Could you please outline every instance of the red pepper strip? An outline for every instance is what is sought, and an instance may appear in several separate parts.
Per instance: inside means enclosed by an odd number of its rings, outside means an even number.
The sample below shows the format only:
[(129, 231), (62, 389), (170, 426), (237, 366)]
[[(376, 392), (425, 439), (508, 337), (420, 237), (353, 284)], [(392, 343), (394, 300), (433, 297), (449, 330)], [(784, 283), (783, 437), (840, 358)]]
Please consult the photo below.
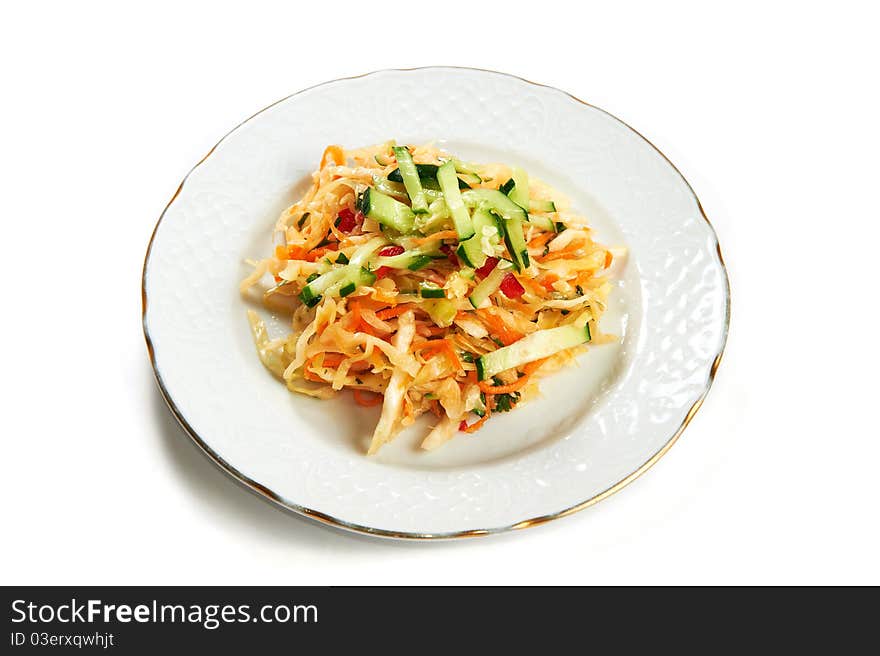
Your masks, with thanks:
[(475, 270), (476, 274), (482, 277), (488, 276), (491, 272), (497, 265), (499, 261), (498, 258), (493, 257), (489, 257), (486, 261), (483, 266)]
[(523, 295), (525, 291), (523, 287), (512, 273), (507, 273), (500, 284), (500, 289), (507, 298), (517, 298)]
[(356, 212), (356, 213), (349, 208), (344, 208), (339, 212), (336, 227), (339, 231), (347, 233), (352, 231), (363, 222), (364, 216), (360, 211)]
[(446, 254), (449, 260), (454, 266), (459, 267), (459, 260), (452, 246), (445, 244), (440, 247), (440, 251)]

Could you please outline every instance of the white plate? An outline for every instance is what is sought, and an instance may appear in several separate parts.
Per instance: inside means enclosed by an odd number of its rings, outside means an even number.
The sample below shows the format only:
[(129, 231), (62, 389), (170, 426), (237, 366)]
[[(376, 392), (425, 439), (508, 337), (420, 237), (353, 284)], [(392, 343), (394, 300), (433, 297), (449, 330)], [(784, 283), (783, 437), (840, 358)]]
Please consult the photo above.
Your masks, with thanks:
[[(189, 174), (159, 220), (147, 254), (143, 279), (144, 329), (157, 380), (172, 411), (196, 443), (226, 472), (281, 506), (338, 526), (385, 537), (440, 538), (471, 536), (530, 526), (583, 509), (628, 484), (668, 450), (701, 404), (718, 366), (726, 337), (729, 307), (728, 284), (716, 237), (688, 183), (657, 149), (620, 120), (563, 92), (499, 73), (460, 68), (430, 68), (404, 71), (384, 71), (328, 83), (299, 92), (263, 110), (230, 132)], [(363, 452), (379, 410), (358, 408), (347, 395), (327, 402), (290, 395), (257, 361), (237, 284), (247, 272), (244, 257), (262, 258), (271, 249), (271, 228), (279, 212), (297, 198), (327, 143), (356, 147), (390, 139), (411, 143), (436, 140), (465, 159), (517, 163), (570, 196), (577, 211), (588, 216), (604, 243), (629, 247), (602, 329), (622, 336), (619, 344), (592, 348), (575, 366), (541, 382), (543, 397), (491, 421), (474, 436), (462, 435), (433, 453), (415, 448), (426, 427), (421, 423), (370, 459)]]

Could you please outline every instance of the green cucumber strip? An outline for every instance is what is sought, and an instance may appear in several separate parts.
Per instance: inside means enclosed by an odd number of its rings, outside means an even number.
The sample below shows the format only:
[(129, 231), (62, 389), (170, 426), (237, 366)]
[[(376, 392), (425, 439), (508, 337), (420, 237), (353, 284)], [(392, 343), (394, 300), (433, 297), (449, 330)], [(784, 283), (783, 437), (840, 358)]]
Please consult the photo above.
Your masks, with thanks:
[(407, 268), (413, 270), (417, 270), (425, 266), (433, 260), (432, 256), (423, 251), (417, 249), (413, 249), (397, 255), (389, 256), (381, 256), (377, 258), (373, 264), (373, 268), (386, 267), (401, 269)]
[(504, 234), (506, 244), (517, 270), (527, 269), (530, 263), (523, 231), (523, 222), (527, 220), (528, 216), (525, 210), (500, 191), (484, 189), (471, 189), (461, 194), (463, 200), (467, 206), (474, 206), (484, 203), (504, 219)]
[[(507, 196), (524, 210), (532, 209), (537, 212), (547, 212), (556, 211), (555, 204), (551, 201), (533, 201), (529, 199), (529, 185), (527, 173), (522, 169), (514, 167), (513, 172), (514, 177), (507, 181), (499, 190)], [(526, 213), (522, 220), (533, 224), (545, 231), (555, 231), (555, 223), (548, 217), (531, 215)]]
[(309, 307), (316, 305), (324, 295), (334, 295), (338, 292), (340, 296), (346, 296), (352, 293), (359, 286), (372, 284), (376, 278), (375, 274), (362, 266), (362, 262), (379, 246), (386, 242), (380, 238), (366, 243), (353, 254), (349, 264), (341, 267), (337, 267), (308, 282), (299, 295), (300, 300)]
[[(473, 212), (472, 223), (474, 234), (471, 238), (460, 243), (457, 253), (466, 265), (476, 268), (482, 267), (488, 256), (482, 251), (483, 233), (483, 227), (498, 227), (495, 218), (486, 206), (480, 206)], [(500, 243), (501, 235), (498, 231), (495, 236), (489, 239), (492, 244)]]
[(523, 230), (523, 221), (517, 216), (504, 220), (504, 237), (506, 246), (513, 259), (514, 264), (519, 272), (531, 265)]
[(442, 197), (442, 192), (435, 192), (440, 194), (440, 198), (431, 202), (429, 206), (429, 214), (416, 216), (414, 227), (425, 235), (451, 226), (451, 216), (445, 203)]
[(446, 205), (452, 216), (454, 225), (460, 242), (469, 238), (474, 234), (470, 215), (463, 201), (463, 196), (457, 184), (457, 179), (453, 162), (447, 162), (438, 169), (437, 179), (443, 192)]
[(459, 176), (470, 185), (479, 184), (483, 182), (482, 178), (479, 174), (477, 167), (471, 164), (466, 163), (456, 159), (450, 161), (452, 161)]
[(363, 266), (375, 251), (389, 243), (384, 237), (374, 237), (360, 246), (355, 250), (350, 258), (350, 265), (358, 267)]
[(529, 211), (534, 212), (538, 212), (549, 213), (557, 211), (554, 201), (550, 200), (542, 200), (530, 199), (528, 207)]
[(421, 282), (419, 288), (421, 297), (426, 298), (445, 298), (445, 290), (437, 285), (429, 282)]
[(359, 284), (371, 284), (375, 279), (375, 275), (363, 268), (363, 264), (376, 250), (388, 242), (382, 237), (375, 237), (357, 248), (349, 259), (349, 264), (334, 268), (308, 282), (299, 295), (300, 300), (309, 307), (316, 305), (325, 293), (330, 293), (352, 282)]
[[(374, 175), (372, 180), (374, 188), (380, 192), (393, 197), (398, 200), (406, 201), (410, 198), (403, 183), (394, 182), (376, 175)], [(443, 200), (443, 194), (439, 190), (423, 188), (423, 193), (427, 202), (432, 203)]]
[(345, 253), (340, 252), (337, 257), (334, 264), (338, 264), (342, 265), (347, 264), (349, 263), (349, 259), (345, 254)]
[(514, 343), (482, 356), (476, 360), (478, 380), (484, 380), (492, 377), (503, 371), (515, 368), (531, 362), (551, 356), (562, 351), (587, 342), (591, 339), (589, 324), (579, 325), (570, 324), (563, 326), (542, 330), (532, 333)]
[(408, 150), (404, 147), (399, 147), (395, 146), (393, 150), (398, 163), (398, 170), (401, 174), (404, 185), (411, 202), (412, 209), (415, 213), (422, 214), (428, 212), (428, 205), (420, 180), (416, 167)]
[(512, 170), (512, 179), (514, 183), (514, 187), (508, 192), (508, 196), (518, 205), (526, 211), (529, 207), (529, 180), (526, 171), (515, 166)]
[(430, 256), (426, 255), (419, 255), (412, 260), (407, 266), (407, 270), (416, 271), (423, 268), (432, 262), (434, 258)]
[(449, 327), (453, 322), (457, 313), (457, 308), (455, 303), (449, 299), (442, 298), (442, 299), (424, 301), (421, 305), (429, 315), (436, 325), (440, 327)]
[(348, 296), (356, 290), (360, 286), (372, 284), (376, 279), (376, 275), (364, 267), (348, 265), (343, 269), (344, 273), (342, 279), (337, 282), (326, 290), (324, 295), (334, 296), (338, 293), (342, 297)]
[[(438, 190), (437, 177), (437, 172), (440, 166), (433, 164), (415, 164), (416, 170), (423, 188), (427, 189)], [(403, 175), (398, 167), (388, 174), (388, 179), (394, 182), (403, 182)], [(470, 186), (459, 178), (458, 185), (461, 189), (466, 189)]]
[(391, 197), (371, 188), (367, 188), (360, 200), (360, 211), (366, 216), (383, 225), (404, 233), (412, 230), (414, 219), (414, 213), (409, 207)]
[(375, 189), (384, 194), (392, 197), (398, 200), (408, 200), (409, 197), (403, 184), (390, 181), (377, 175), (373, 175), (372, 182)]
[(498, 264), (474, 289), (469, 297), (469, 301), (474, 308), (479, 308), (489, 296), (497, 291), (502, 281), (508, 272), (510, 268), (509, 264), (505, 264), (506, 260), (502, 260)]
[[(430, 164), (415, 164), (416, 172), (423, 184), (425, 180), (433, 179), (436, 180), (438, 165)], [(403, 182), (403, 174), (400, 168), (396, 168), (388, 174), (388, 179), (397, 182)]]
[(325, 291), (345, 277), (346, 267), (336, 268), (318, 277), (307, 284), (303, 289), (299, 295), (300, 300), (309, 307), (312, 307), (320, 301), (322, 296)]
[(525, 211), (508, 197), (500, 191), (488, 189), (472, 189), (461, 192), (461, 197), (467, 207), (476, 207), (483, 203), (498, 214), (505, 219), (509, 219), (515, 216), (524, 221), (528, 219)]
[(461, 172), (459, 170), (458, 175), (460, 180), (465, 182), (470, 187), (482, 183), (482, 178), (478, 175), (473, 173)]
[(376, 275), (364, 267), (359, 267), (354, 271), (349, 271), (345, 277), (344, 282), (339, 289), (339, 293), (341, 297), (345, 297), (354, 292), (357, 287), (372, 284), (376, 279)]
[(529, 214), (528, 219), (529, 223), (538, 227), (545, 231), (549, 231), (556, 232), (557, 225), (549, 216)]

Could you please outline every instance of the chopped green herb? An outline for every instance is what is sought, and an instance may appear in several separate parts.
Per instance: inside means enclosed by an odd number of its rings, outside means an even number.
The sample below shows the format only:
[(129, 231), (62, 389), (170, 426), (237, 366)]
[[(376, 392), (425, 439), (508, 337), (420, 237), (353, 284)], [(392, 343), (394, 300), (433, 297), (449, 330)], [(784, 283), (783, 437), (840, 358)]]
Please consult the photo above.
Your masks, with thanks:
[(363, 382), (360, 378), (356, 377), (355, 380), (356, 383), (362, 386)]
[(576, 289), (578, 296), (582, 296), (584, 295), (584, 291), (582, 287), (579, 284), (578, 286), (577, 284)]
[(519, 399), (520, 395), (517, 391), (512, 394), (503, 394), (495, 396), (495, 412), (505, 412), (510, 411)]
[(464, 351), (466, 352), (460, 352), (460, 359), (465, 362), (472, 363), (474, 362), (474, 356), (472, 353)]
[(349, 258), (343, 253), (339, 253), (339, 254), (336, 260), (336, 264), (348, 264), (349, 262)]
[(309, 212), (305, 212), (302, 216), (297, 223), (297, 229), (302, 229), (302, 228), (310, 213)]
[(557, 233), (560, 233), (566, 230), (566, 226), (562, 223), (560, 222), (556, 222), (555, 224)]
[(570, 312), (569, 310), (563, 309), (562, 308), (561, 313), (563, 316), (567, 316)]
[(504, 344), (499, 338), (495, 337), (491, 337), (492, 341), (493, 341), (500, 347), (504, 347)]

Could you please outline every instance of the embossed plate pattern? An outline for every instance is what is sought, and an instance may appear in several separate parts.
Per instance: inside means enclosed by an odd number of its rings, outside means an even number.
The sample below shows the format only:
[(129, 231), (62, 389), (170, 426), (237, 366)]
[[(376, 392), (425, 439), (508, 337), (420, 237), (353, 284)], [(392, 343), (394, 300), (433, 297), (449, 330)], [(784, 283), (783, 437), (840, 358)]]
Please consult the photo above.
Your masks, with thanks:
[[(728, 282), (716, 237), (691, 188), (670, 162), (642, 136), (616, 118), (565, 93), (500, 73), (458, 68), (431, 68), (402, 71), (384, 71), (315, 86), (270, 106), (233, 130), (190, 172), (158, 222), (143, 269), (144, 329), (157, 380), (170, 408), (192, 438), (224, 470), (255, 491), (286, 508), (344, 528), (387, 537), (444, 538), (472, 536), (535, 525), (585, 508), (626, 485), (666, 452), (693, 416), (710, 386), (725, 344), (729, 310)], [(295, 198), (326, 144), (365, 145), (392, 138), (411, 143), (438, 140), (469, 159), (519, 162), (567, 194), (595, 226), (602, 241), (627, 245), (631, 256), (617, 267), (614, 300), (602, 329), (621, 335), (620, 344), (592, 348), (576, 366), (542, 382), (544, 397), (495, 420), (473, 437), (461, 437), (430, 455), (413, 448), (416, 435), (402, 437), (378, 458), (366, 458), (361, 447), (375, 416), (344, 399), (322, 402), (292, 396), (260, 366), (251, 344), (237, 283), (246, 272), (244, 257), (262, 257), (270, 249), (270, 229), (278, 212)]]

